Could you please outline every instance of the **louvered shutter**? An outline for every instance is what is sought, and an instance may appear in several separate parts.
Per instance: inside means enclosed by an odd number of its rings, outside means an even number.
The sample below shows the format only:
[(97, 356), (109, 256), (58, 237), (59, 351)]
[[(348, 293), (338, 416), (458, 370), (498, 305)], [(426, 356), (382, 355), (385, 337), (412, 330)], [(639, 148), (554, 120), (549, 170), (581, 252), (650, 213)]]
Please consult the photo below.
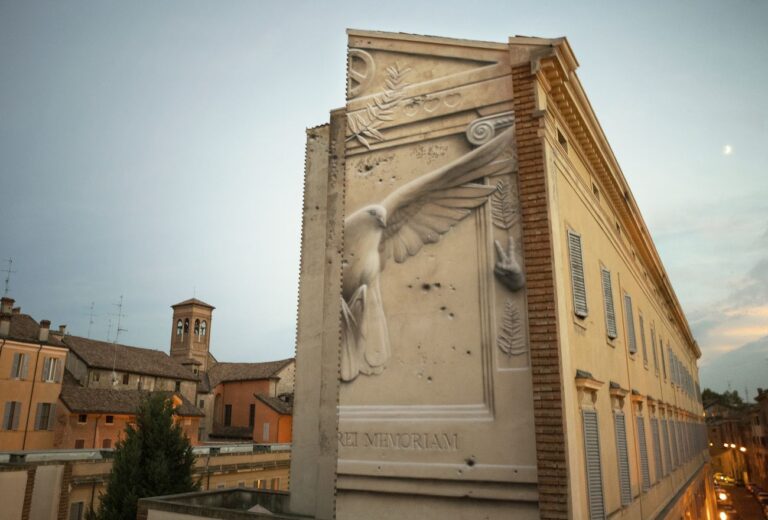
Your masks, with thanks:
[(630, 354), (633, 354), (637, 352), (636, 340), (634, 323), (633, 318), (632, 301), (630, 295), (624, 294), (625, 307), (626, 321), (627, 326), (628, 346)]
[(655, 476), (657, 482), (661, 480), (663, 472), (661, 449), (659, 431), (658, 419), (654, 416), (651, 420), (652, 432), (654, 447)]
[(56, 405), (57, 404), (54, 403), (50, 404), (48, 423), (46, 429), (50, 431), (54, 430), (55, 417)]
[(676, 426), (676, 422), (674, 419), (669, 421), (671, 443), (672, 457), (672, 464), (673, 468), (677, 468), (679, 464), (679, 450), (677, 442)]
[(603, 520), (605, 517), (602, 476), (600, 454), (599, 431), (597, 412), (593, 410), (582, 410), (584, 440), (587, 478), (587, 488), (589, 508), (589, 516), (590, 520)]
[(642, 351), (644, 366), (645, 364), (647, 367), (648, 359), (645, 333), (644, 320), (642, 314), (639, 314), (639, 323)]
[(22, 355), (21, 379), (25, 379), (28, 377), (29, 361), (29, 355), (25, 354)]
[(21, 411), (21, 407), (22, 403), (17, 401), (14, 404), (13, 419), (12, 430), (18, 430), (18, 427), (20, 419)]
[(571, 273), (573, 298), (574, 304), (574, 313), (578, 316), (583, 318), (588, 315), (582, 251), (581, 236), (569, 230), (568, 235), (569, 253)]
[(61, 359), (55, 359), (54, 372), (55, 370), (54, 381), (58, 383), (62, 382), (63, 370), (63, 364)]
[(35, 425), (34, 426), (35, 430), (39, 430), (43, 429), (42, 424), (43, 407), (43, 403), (38, 403), (36, 409)]
[(10, 430), (12, 426), (10, 419), (13, 411), (14, 402), (5, 402), (4, 413), (2, 426), (4, 430)]
[(614, 417), (616, 441), (618, 466), (618, 471), (621, 500), (623, 506), (629, 505), (632, 501), (630, 476), (627, 443), (625, 418), (623, 412), (614, 412)]
[(642, 481), (642, 490), (647, 491), (650, 487), (650, 475), (647, 449), (644, 417), (641, 415), (636, 416), (637, 422), (638, 440), (640, 455), (640, 461)]
[(656, 347), (655, 329), (654, 329), (652, 324), (651, 333), (651, 344), (654, 366), (655, 371), (657, 375), (659, 368), (658, 363), (658, 357)]
[(14, 353), (13, 355), (12, 366), (9, 378), (16, 378), (19, 373), (19, 368), (21, 361), (21, 354), (19, 353)]
[(41, 381), (46, 381), (47, 376), (49, 372), (50, 364), (52, 360), (51, 358), (45, 357), (44, 360), (43, 368), (41, 376)]
[(665, 455), (666, 463), (664, 467), (664, 475), (668, 475), (672, 468), (672, 460), (670, 442), (669, 433), (668, 422), (665, 417), (662, 421), (662, 437), (664, 445), (665, 451)]
[(605, 310), (606, 326), (607, 336), (611, 339), (615, 339), (617, 336), (617, 328), (614, 303), (612, 291), (611, 272), (604, 268), (601, 268), (601, 276), (603, 293)]

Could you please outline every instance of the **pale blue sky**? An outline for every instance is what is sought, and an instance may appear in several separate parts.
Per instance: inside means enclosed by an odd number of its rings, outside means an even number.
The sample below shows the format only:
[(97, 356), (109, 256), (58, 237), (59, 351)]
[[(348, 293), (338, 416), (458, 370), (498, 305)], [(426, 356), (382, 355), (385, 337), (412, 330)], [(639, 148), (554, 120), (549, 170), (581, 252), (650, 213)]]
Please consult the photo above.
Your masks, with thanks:
[(86, 335), (90, 301), (95, 301), (97, 316), (92, 336), (105, 339), (111, 304), (124, 294), (125, 331), (120, 342), (166, 349), (170, 338), (171, 304), (195, 295), (217, 307), (212, 330), (215, 356), (228, 360), (263, 360), (293, 355), (302, 182), (304, 128), (327, 121), (328, 110), (344, 104), (346, 27), (503, 41), (510, 35), (567, 36), (580, 62), (579, 76), (631, 186), (708, 361), (720, 353), (768, 334), (768, 268), (760, 267), (768, 256), (768, 111), (765, 92), (768, 81), (768, 3), (760, 1), (592, 2), (377, 2), (0, 1), (0, 257), (16, 260), (10, 293), (33, 317), (69, 324), (72, 333)]

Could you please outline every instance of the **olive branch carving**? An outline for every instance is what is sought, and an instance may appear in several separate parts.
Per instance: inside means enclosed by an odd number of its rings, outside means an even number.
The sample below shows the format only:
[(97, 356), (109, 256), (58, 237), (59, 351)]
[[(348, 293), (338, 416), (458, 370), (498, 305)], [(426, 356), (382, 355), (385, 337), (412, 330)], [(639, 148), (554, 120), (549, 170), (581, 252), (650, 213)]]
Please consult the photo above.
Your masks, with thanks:
[(382, 93), (375, 95), (372, 102), (367, 105), (365, 110), (348, 114), (348, 123), (352, 134), (345, 141), (356, 139), (370, 151), (371, 142), (381, 142), (386, 138), (378, 129), (383, 123), (394, 119), (393, 113), (404, 97), (404, 89), (408, 84), (403, 81), (404, 76), (412, 69), (408, 68), (402, 69), (397, 63), (386, 68), (387, 76), (385, 83), (386, 88)]
[(497, 340), (498, 346), (505, 354), (515, 356), (525, 353), (526, 348), (519, 311), (511, 299), (507, 299), (505, 306), (505, 313), (503, 318), (501, 330)]
[(504, 229), (509, 229), (515, 225), (517, 218), (517, 209), (512, 196), (510, 184), (503, 180), (498, 182), (496, 191), (493, 192), (491, 199), (491, 206), (493, 222), (497, 227)]

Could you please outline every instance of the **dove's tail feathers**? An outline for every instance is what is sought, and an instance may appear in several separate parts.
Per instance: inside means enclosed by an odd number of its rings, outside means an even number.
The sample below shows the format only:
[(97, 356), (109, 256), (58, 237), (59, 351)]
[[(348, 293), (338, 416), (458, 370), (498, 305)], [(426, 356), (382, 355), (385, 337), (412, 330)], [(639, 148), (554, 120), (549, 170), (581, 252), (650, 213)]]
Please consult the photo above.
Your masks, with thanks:
[(363, 359), (361, 371), (368, 373), (380, 373), (384, 365), (389, 359), (391, 354), (387, 324), (382, 303), (379, 281), (375, 280), (369, 288), (363, 314), (361, 328), (362, 335), (359, 339), (362, 345)]
[(361, 286), (354, 294), (349, 304), (342, 297), (341, 305), (342, 309), (341, 352), (340, 375), (342, 381), (351, 381), (355, 379), (361, 371), (361, 363), (362, 357), (361, 332), (360, 328), (361, 322), (364, 318), (363, 313), (365, 306), (365, 286)]

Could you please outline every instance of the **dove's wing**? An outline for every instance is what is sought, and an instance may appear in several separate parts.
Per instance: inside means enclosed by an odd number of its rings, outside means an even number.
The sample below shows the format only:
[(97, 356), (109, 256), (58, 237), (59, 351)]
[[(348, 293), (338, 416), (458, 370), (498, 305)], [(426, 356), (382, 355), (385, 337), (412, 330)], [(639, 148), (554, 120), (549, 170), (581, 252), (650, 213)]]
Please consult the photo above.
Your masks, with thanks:
[(399, 188), (386, 197), (381, 204), (387, 209), (387, 225), (382, 236), (380, 250), (383, 261), (392, 256), (399, 263), (416, 254), (425, 244), (437, 242), (440, 236), (486, 201), (488, 196), (495, 190), (494, 186), (470, 183), (471, 181), (498, 173), (509, 166), (507, 161), (495, 162), (503, 150), (512, 143), (513, 131), (511, 127), (490, 141), (458, 159)]

